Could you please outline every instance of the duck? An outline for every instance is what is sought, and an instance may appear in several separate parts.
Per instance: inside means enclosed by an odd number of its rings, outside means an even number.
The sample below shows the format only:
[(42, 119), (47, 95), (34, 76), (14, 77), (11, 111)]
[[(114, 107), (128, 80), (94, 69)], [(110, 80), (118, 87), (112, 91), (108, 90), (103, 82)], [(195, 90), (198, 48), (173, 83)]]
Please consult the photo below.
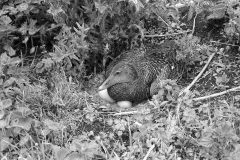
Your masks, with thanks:
[(154, 95), (158, 93), (157, 87), (156, 86), (160, 79), (167, 79), (172, 76), (173, 70), (175, 70), (177, 65), (175, 57), (176, 52), (175, 48), (168, 45), (164, 48), (162, 45), (155, 47), (149, 46), (147, 47), (143, 46), (138, 48), (134, 48), (121, 54), (114, 60), (110, 64), (107, 68), (106, 73), (106, 79), (98, 88), (98, 93), (101, 98), (106, 101), (110, 103), (117, 103), (119, 107), (124, 108), (129, 108), (145, 101), (149, 99)]

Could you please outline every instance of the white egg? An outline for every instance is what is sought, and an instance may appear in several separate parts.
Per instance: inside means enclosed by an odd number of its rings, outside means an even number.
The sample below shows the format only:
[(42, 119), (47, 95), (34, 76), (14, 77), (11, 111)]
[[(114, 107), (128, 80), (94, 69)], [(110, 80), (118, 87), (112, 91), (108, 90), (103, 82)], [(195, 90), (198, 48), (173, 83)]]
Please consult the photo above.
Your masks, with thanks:
[(104, 100), (108, 102), (113, 103), (116, 101), (112, 99), (109, 95), (107, 89), (103, 89), (105, 90), (98, 91), (99, 96)]
[(128, 101), (121, 101), (117, 102), (117, 103), (120, 108), (128, 108), (132, 107), (132, 102)]

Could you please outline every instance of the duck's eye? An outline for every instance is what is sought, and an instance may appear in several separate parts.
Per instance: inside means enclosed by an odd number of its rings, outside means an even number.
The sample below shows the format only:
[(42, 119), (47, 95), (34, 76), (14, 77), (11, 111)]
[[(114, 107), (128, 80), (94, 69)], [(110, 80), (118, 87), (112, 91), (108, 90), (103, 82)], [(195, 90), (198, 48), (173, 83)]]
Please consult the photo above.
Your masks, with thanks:
[(119, 75), (120, 73), (120, 71), (118, 71), (117, 70), (116, 75)]

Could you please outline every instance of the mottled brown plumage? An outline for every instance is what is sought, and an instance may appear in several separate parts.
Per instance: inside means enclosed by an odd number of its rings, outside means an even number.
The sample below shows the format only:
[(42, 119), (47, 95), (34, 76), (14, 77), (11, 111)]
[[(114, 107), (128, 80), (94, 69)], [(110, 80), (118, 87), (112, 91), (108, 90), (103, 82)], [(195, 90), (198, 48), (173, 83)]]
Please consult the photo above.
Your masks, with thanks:
[(166, 79), (171, 76), (172, 71), (176, 68), (176, 64), (175, 55), (175, 48), (168, 45), (165, 49), (163, 46), (153, 47), (152, 46), (148, 47), (135, 48), (127, 52), (123, 53), (114, 60), (108, 67), (106, 73), (107, 78), (103, 84), (99, 87), (99, 90), (107, 89), (110, 97), (116, 101), (129, 101), (135, 103), (139, 103), (144, 101), (151, 97), (152, 95), (157, 94), (157, 90), (155, 90), (159, 78)]

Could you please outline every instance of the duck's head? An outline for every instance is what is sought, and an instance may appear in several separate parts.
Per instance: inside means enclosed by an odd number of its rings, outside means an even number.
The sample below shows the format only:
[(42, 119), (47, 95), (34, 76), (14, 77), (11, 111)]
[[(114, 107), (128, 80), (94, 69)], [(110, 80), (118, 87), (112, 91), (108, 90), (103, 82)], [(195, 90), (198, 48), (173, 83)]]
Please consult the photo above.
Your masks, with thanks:
[(98, 91), (101, 91), (110, 87), (116, 84), (129, 82), (134, 81), (137, 77), (137, 72), (133, 65), (124, 63), (120, 63), (116, 65), (115, 65), (112, 70), (110, 74), (100, 87), (99, 86)]

